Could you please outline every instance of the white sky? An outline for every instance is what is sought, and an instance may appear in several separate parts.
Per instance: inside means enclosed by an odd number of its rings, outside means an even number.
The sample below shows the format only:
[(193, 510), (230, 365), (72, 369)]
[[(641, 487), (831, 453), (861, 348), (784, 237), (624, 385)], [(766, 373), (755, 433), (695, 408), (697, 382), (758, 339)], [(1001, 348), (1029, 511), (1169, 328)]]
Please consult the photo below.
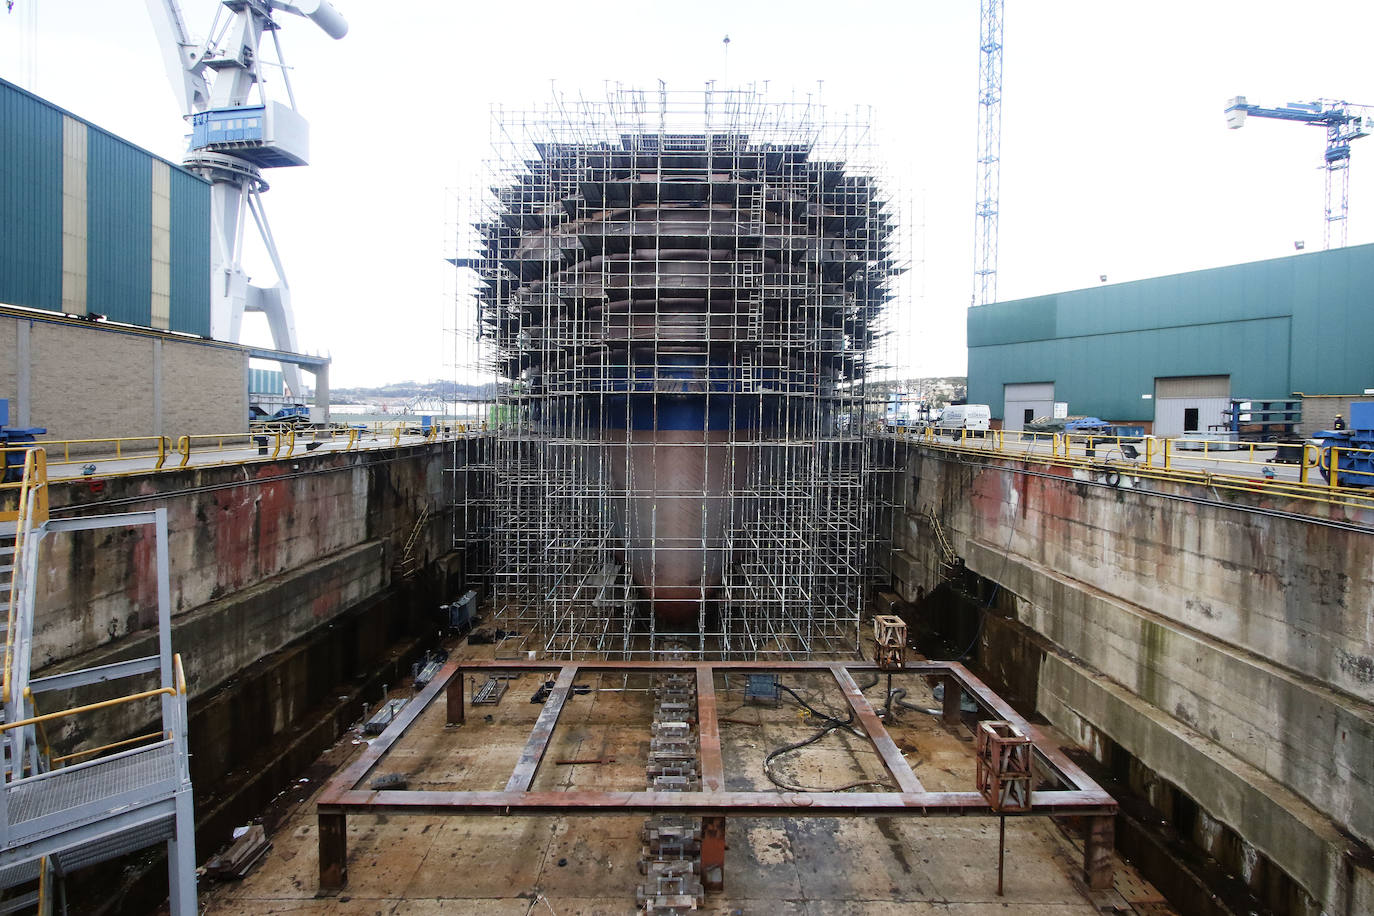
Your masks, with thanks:
[[(915, 375), (964, 374), (965, 317), (972, 290), (979, 23), (977, 2), (775, 2), (611, 3), (334, 0), (351, 24), (348, 36), (335, 43), (307, 21), (284, 15), (283, 44), (301, 111), (311, 121), (312, 166), (272, 171), (266, 205), (290, 281), (302, 350), (331, 353), (334, 386), (453, 377), (443, 331), (453, 311), (445, 257), (453, 248), (452, 190), (477, 187), (487, 152), (491, 104), (525, 109), (549, 99), (551, 79), (566, 93), (600, 95), (607, 79), (630, 86), (692, 89), (725, 76), (721, 37), (730, 34), (729, 84), (767, 80), (775, 97), (816, 90), (833, 110), (872, 105), (885, 166), (909, 219), (913, 272), (905, 308), (919, 330), (901, 348), (906, 369)], [(1006, 15), (999, 298), (1009, 299), (1112, 282), (1292, 254), (1294, 239), (1321, 248), (1324, 201), (1320, 129), (1253, 119), (1239, 132), (1224, 128), (1223, 107), (1237, 93), (1269, 106), (1324, 97), (1374, 104), (1374, 78), (1362, 39), (1374, 33), (1374, 3), (1292, 2), (1010, 0)], [(0, 75), (160, 155), (179, 162), (185, 132), (144, 5), (136, 0), (16, 0), (13, 13), (0, 12)], [(1374, 146), (1354, 147), (1349, 243), (1374, 241)], [(191, 29), (201, 35), (213, 18), (214, 0), (181, 0)], [(272, 273), (261, 257), (248, 265), (268, 284)]]

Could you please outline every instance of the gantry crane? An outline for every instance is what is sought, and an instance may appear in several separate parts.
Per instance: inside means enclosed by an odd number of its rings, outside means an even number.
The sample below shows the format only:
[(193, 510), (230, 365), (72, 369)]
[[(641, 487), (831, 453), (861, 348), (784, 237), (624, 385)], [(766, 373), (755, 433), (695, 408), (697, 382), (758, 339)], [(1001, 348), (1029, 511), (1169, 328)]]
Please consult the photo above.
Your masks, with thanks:
[(1325, 127), (1327, 136), (1324, 158), (1326, 174), (1326, 201), (1325, 248), (1331, 248), (1333, 223), (1338, 230), (1338, 246), (1346, 246), (1347, 229), (1350, 152), (1350, 141), (1367, 136), (1374, 127), (1374, 121), (1367, 106), (1352, 105), (1344, 101), (1324, 99), (1305, 103), (1289, 103), (1283, 108), (1271, 109), (1249, 104), (1244, 96), (1237, 96), (1230, 101), (1225, 111), (1228, 128), (1237, 129), (1243, 126), (1247, 116), (1284, 120)]
[[(297, 111), (287, 69), (283, 61), (275, 12), (287, 12), (310, 19), (332, 38), (343, 38), (348, 24), (328, 0), (223, 0), (204, 42), (191, 40), (178, 0), (146, 0), (163, 51), (168, 72), (185, 118), (191, 122), (191, 143), (183, 165), (211, 182), (211, 337), (238, 342), (244, 311), (265, 313), (276, 349), (296, 353), (297, 345), (288, 284), (260, 196), (269, 188), (261, 169), (305, 165), (308, 159), (308, 123)], [(246, 219), (250, 214), (275, 269), (278, 283), (271, 287), (252, 286), (242, 264)], [(266, 97), (264, 66), (278, 67), (289, 105)], [(298, 367), (283, 362), (284, 382), (297, 399), (302, 396)], [(270, 34), (276, 61), (265, 61), (260, 50), (266, 34)]]

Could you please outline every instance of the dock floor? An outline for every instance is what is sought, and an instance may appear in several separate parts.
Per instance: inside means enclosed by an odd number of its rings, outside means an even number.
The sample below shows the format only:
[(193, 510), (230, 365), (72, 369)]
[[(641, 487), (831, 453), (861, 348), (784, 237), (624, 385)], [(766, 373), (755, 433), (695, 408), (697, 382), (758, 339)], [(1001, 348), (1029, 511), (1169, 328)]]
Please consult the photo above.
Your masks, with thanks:
[[(366, 740), (356, 726), (322, 756), (307, 778), (282, 797), (263, 818), (273, 845), (263, 862), (243, 881), (202, 886), (202, 912), (218, 914), (551, 914), (562, 916), (634, 913), (643, 817), (545, 817), (350, 816), (348, 823), (348, 886), (336, 897), (319, 897), (315, 799), (329, 774), (357, 756)], [(1131, 867), (1118, 861), (1114, 888), (1090, 892), (1081, 881), (1082, 842), (1044, 817), (1008, 818), (1005, 897), (996, 896), (997, 820), (990, 818), (729, 818), (724, 893), (708, 895), (701, 913), (841, 915), (845, 914), (998, 913), (1053, 914), (1116, 912), (1161, 916), (1175, 912)], [(384, 761), (379, 772), (402, 774), (412, 789), (501, 788), (541, 707), (530, 701), (540, 676), (529, 673), (514, 681), (498, 706), (469, 708), (466, 725), (445, 729), (443, 703), (434, 703)], [(653, 700), (632, 680), (604, 675), (590, 678), (592, 693), (570, 697), (534, 786), (541, 789), (631, 788), (642, 782)], [(817, 724), (796, 705), (745, 705), (742, 679), (718, 685), (723, 755), (730, 789), (771, 789), (761, 767), (767, 751), (815, 732)], [(948, 731), (935, 716), (904, 709), (887, 728), (923, 783), (934, 789), (969, 790), (974, 784), (972, 736), (966, 727)], [(775, 762), (774, 771), (788, 781), (819, 789), (883, 775), (883, 767), (867, 742), (834, 731), (823, 740)], [(793, 684), (820, 709), (841, 709), (845, 701), (819, 681)], [(459, 645), (453, 651), (465, 657), (492, 657), (492, 647)], [(934, 701), (914, 686), (908, 700), (920, 706)], [(613, 762), (560, 765), (556, 761), (613, 758)], [(882, 685), (866, 692), (874, 706), (882, 705)], [(391, 696), (411, 695), (404, 685)]]

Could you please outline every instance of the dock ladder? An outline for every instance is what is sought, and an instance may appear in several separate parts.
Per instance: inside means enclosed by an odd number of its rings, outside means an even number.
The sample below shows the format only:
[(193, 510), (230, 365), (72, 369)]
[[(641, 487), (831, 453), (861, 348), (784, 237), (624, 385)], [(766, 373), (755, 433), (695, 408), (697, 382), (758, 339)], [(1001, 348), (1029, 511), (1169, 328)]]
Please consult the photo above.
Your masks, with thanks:
[(926, 514), (931, 526), (940, 555), (942, 579), (948, 579), (962, 567), (962, 562), (953, 547), (934, 508), (928, 506)]
[[(0, 913), (27, 911), (50, 914), (69, 873), (161, 842), (167, 843), (172, 916), (193, 916), (197, 911), (193, 812), (187, 741), (187, 689), (180, 658), (171, 651), (171, 612), (166, 509), (56, 520), (49, 517), (45, 454), (42, 448), (25, 449), (22, 480), (0, 484), (0, 594), (5, 616), (3, 672), (0, 676), (0, 746), (3, 750), (3, 779), (0, 790)], [(156, 544), (158, 654), (34, 679), (31, 675), (35, 604), (40, 552), (45, 540), (54, 534), (151, 525)], [(160, 728), (148, 735), (55, 756), (48, 744), (45, 726), (133, 702), (155, 699), (160, 703)], [(74, 692), (125, 678), (155, 679), (156, 687), (43, 713), (37, 697), (59, 691), (59, 702), (70, 702)]]
[(421, 537), (430, 519), (431, 513), (430, 507), (427, 503), (422, 509), (402, 549), (401, 555), (397, 558), (393, 572), (397, 577), (407, 579), (413, 577), (420, 567), (420, 558), (418, 552)]

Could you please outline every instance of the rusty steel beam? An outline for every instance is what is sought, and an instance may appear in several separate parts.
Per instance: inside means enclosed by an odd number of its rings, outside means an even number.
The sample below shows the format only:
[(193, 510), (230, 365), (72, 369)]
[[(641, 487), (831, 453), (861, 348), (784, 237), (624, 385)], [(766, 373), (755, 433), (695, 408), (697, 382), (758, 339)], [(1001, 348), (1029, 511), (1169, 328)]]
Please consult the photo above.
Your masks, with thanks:
[(962, 693), (959, 679), (951, 673), (946, 675), (942, 680), (944, 691), (942, 702), (942, 723), (949, 728), (957, 727), (961, 722), (961, 707)]
[(724, 788), (723, 762), (714, 681), (714, 670), (710, 664), (698, 664), (696, 669), (697, 719), (701, 783), (707, 792), (718, 792)]
[[(461, 669), (562, 671), (568, 666), (561, 662), (513, 660), (468, 660), (448, 663), (430, 684), (405, 707), (402, 712), (353, 764), (330, 781), (319, 801), (327, 805), (335, 795), (349, 791), (366, 777), (436, 696)], [(954, 682), (955, 690), (946, 690), (946, 710), (952, 702), (957, 710), (959, 688), (966, 690), (997, 718), (1012, 722), (1032, 737), (1036, 757), (1065, 783), (1078, 792), (1101, 793), (1099, 786), (1036, 728), (1030, 724), (961, 664), (954, 662), (914, 662), (904, 669), (903, 674), (943, 676)], [(575, 666), (578, 672), (669, 671), (676, 670), (697, 672), (699, 683), (701, 670), (738, 672), (813, 671), (879, 671), (876, 665), (861, 663), (840, 663), (824, 661), (726, 662), (615, 661), (607, 662), (579, 662)]]
[(856, 683), (842, 664), (831, 666), (831, 672), (849, 704), (888, 771), (896, 781), (902, 793), (922, 793), (924, 788)]
[(364, 753), (326, 785), (324, 795), (330, 794), (331, 790), (345, 791), (355, 786), (366, 778), (373, 769), (459, 671), (457, 660), (450, 660), (421, 692), (411, 699), (378, 737), (370, 741)]
[(506, 786), (506, 792), (517, 794), (527, 792), (550, 741), (579, 669), (577, 664), (573, 663), (562, 668), (532, 730), (515, 768)]
[(1114, 870), (1111, 852), (1114, 846), (1115, 815), (1104, 815), (1090, 818), (1084, 845), (1084, 881), (1091, 889), (1098, 890), (1110, 889), (1113, 885), (1114, 877)]
[[(597, 816), (666, 813), (700, 816), (759, 816), (814, 817), (866, 815), (965, 816), (992, 816), (997, 814), (978, 792), (740, 792), (658, 792), (649, 790), (617, 792), (547, 790), (531, 792), (474, 791), (356, 790), (334, 794), (317, 802), (319, 810), (349, 813)], [(1101, 790), (1097, 792), (1033, 792), (1031, 810), (1017, 815), (1060, 815), (1087, 816), (1116, 813), (1116, 802)]]
[(725, 834), (726, 828), (726, 819), (722, 816), (709, 816), (702, 819), (701, 849), (701, 871), (704, 889), (713, 893), (722, 891), (724, 887), (724, 867), (726, 844)]
[[(767, 673), (777, 671), (825, 671), (836, 665), (840, 665), (851, 671), (886, 671), (873, 663), (860, 661), (811, 660), (714, 661), (632, 660), (580, 660), (576, 662), (582, 672), (614, 672), (637, 671), (656, 672), (689, 671), (701, 666), (708, 666), (716, 671)], [(554, 660), (499, 659), (472, 659), (461, 662), (464, 669), (533, 670), (555, 671), (574, 663)], [(952, 670), (967, 671), (960, 663), (947, 661), (909, 662), (898, 674), (940, 674)]]
[(446, 725), (462, 725), (465, 721), (465, 709), (464, 680), (460, 672), (456, 677), (451, 680), (445, 693), (446, 701)]
[(347, 884), (347, 861), (346, 813), (321, 810), (317, 816), (319, 835), (319, 887), (322, 893), (335, 894)]
[[(848, 672), (880, 670), (872, 664), (837, 662), (556, 662), (455, 660), (448, 663), (354, 762), (328, 782), (318, 800), (320, 888), (324, 893), (337, 892), (347, 880), (346, 818), (350, 814), (585, 816), (670, 813), (703, 817), (703, 864), (707, 881), (723, 880), (724, 820), (728, 817), (930, 816), (992, 816), (997, 814), (978, 792), (926, 792)], [(725, 792), (714, 681), (714, 672), (830, 671), (885, 765), (903, 790), (898, 792)], [(692, 671), (696, 676), (703, 792), (528, 791), (579, 672)], [(445, 692), (449, 722), (463, 722), (463, 670), (558, 671), (555, 686), (534, 727), (505, 791), (380, 791), (357, 788), (441, 692)], [(1031, 793), (1031, 809), (1014, 816), (1088, 816), (1091, 830), (1085, 848), (1084, 877), (1092, 887), (1110, 886), (1112, 837), (1117, 803), (1050, 741), (963, 666), (952, 662), (920, 662), (907, 665), (903, 674), (946, 679), (945, 713), (958, 708), (959, 690), (967, 690), (990, 715), (1013, 723), (1031, 737), (1036, 756), (1071, 789)]]

